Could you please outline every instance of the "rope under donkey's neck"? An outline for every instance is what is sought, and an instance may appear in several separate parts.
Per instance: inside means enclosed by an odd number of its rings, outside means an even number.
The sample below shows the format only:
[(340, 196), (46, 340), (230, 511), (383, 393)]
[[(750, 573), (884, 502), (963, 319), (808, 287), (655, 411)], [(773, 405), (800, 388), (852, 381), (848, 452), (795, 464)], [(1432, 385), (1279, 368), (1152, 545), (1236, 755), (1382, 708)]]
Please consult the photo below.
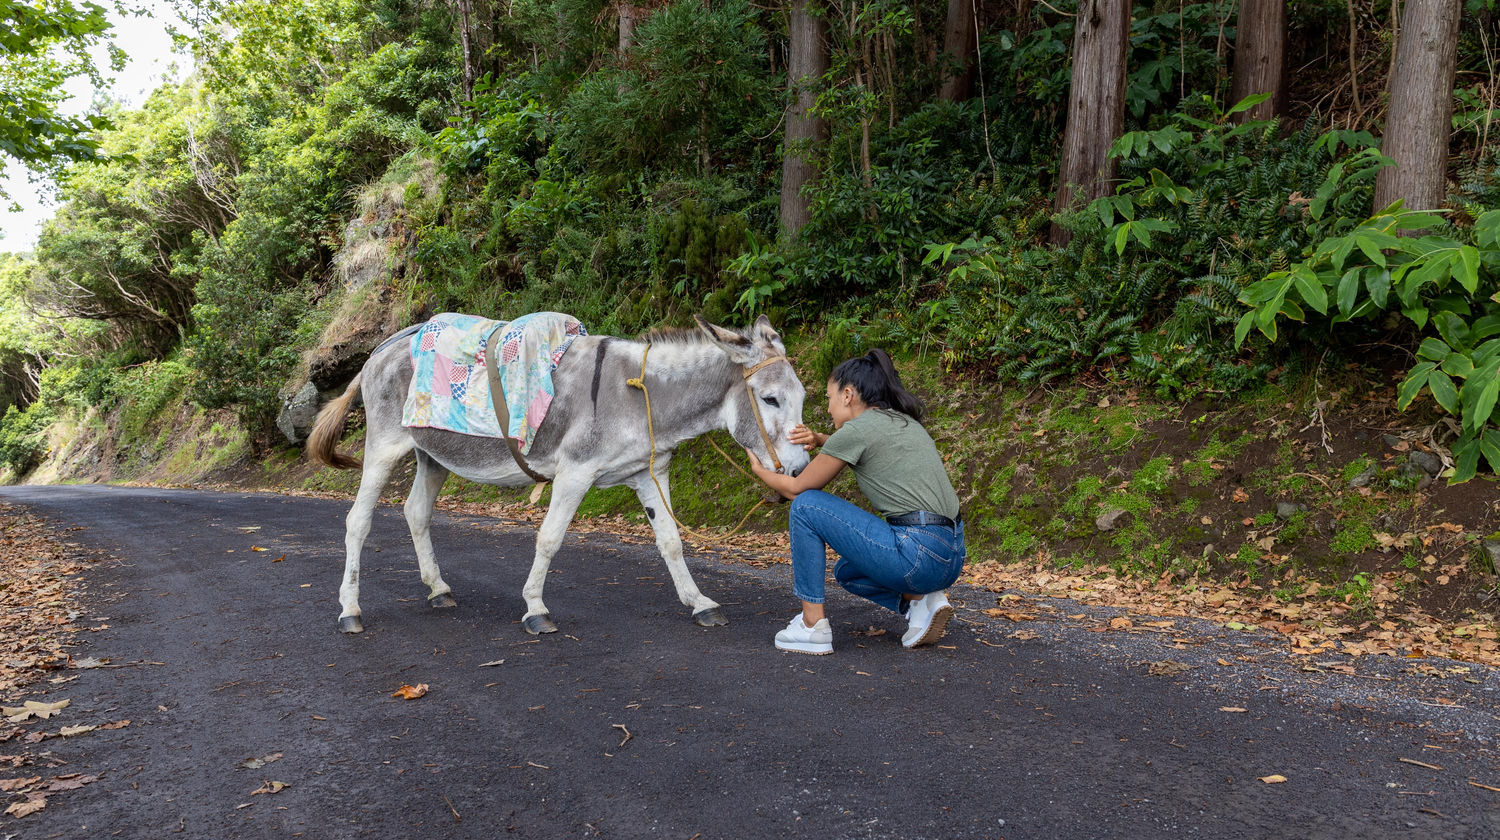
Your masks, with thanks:
[[(676, 515), (654, 471), (656, 450), (653, 419), (649, 390), (645, 382), (646, 365), (651, 345), (648, 341), (643, 352), (639, 377), (627, 379), (627, 385), (641, 390), (644, 394), (650, 447), (648, 463), (648, 472), (657, 490), (662, 506), (682, 533), (700, 542), (712, 542), (713, 538), (684, 524)], [(766, 503), (762, 498), (751, 508), (733, 529), (717, 538), (726, 539), (738, 533), (758, 509)], [(708, 438), (711, 445), (736, 469), (753, 481), (760, 481), (756, 477), (739, 464), (712, 439)], [(757, 413), (757, 419), (762, 435), (767, 435)], [(754, 368), (751, 373), (763, 367), (764, 363)], [(747, 389), (749, 373), (745, 375)]]

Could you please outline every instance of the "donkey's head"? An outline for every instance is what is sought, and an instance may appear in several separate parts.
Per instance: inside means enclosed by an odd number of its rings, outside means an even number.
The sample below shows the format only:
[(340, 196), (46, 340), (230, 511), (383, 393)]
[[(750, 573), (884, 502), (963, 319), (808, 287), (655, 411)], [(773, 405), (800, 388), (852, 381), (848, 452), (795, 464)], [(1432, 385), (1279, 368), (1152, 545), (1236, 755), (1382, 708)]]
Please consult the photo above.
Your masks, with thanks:
[(763, 314), (748, 330), (741, 332), (714, 325), (695, 315), (699, 328), (743, 370), (745, 387), (737, 384), (726, 391), (722, 411), (726, 426), (736, 441), (752, 452), (765, 467), (793, 475), (799, 473), (810, 462), (806, 450), (786, 439), (790, 430), (802, 422), (805, 389), (790, 362), (786, 360), (784, 343)]

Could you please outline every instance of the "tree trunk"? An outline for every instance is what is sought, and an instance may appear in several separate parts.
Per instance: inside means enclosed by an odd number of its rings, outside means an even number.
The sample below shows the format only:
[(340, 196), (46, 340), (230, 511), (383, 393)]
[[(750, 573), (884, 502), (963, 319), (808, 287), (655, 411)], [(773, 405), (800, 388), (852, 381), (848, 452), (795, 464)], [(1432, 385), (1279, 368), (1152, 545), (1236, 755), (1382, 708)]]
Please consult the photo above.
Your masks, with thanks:
[(618, 54), (622, 62), (633, 44), (633, 31), (639, 21), (644, 18), (646, 10), (629, 2), (622, 2), (618, 4), (619, 25)]
[(1230, 105), (1235, 104), (1252, 95), (1269, 93), (1272, 97), (1237, 116), (1239, 121), (1271, 119), (1283, 112), (1285, 90), (1283, 70), (1287, 24), (1285, 0), (1241, 0), (1238, 15)]
[[(1127, 41), (1131, 17), (1131, 0), (1082, 0), (1075, 25), (1074, 54), (1066, 125), (1054, 209), (1061, 213), (1110, 193), (1117, 163), (1107, 153), (1122, 132), (1126, 81)], [(1059, 225), (1053, 224), (1050, 239), (1055, 244), (1065, 244), (1071, 235)]]
[(1404, 199), (1406, 209), (1434, 209), (1442, 206), (1446, 197), (1446, 172), (1451, 128), (1452, 94), (1455, 78), (1458, 33), (1462, 12), (1461, 0), (1406, 0), (1395, 67), (1389, 82), (1389, 106), (1381, 151), (1396, 163), (1379, 171), (1374, 194), (1374, 210), (1381, 210), (1398, 199)]
[(462, 71), (461, 80), (463, 101), (468, 102), (473, 100), (473, 89), (476, 76), (474, 51), (471, 42), (472, 15), (471, 0), (455, 0), (462, 51)]
[(825, 20), (814, 14), (809, 0), (792, 0), (789, 18), (788, 75), (791, 86), (791, 99), (787, 109), (780, 207), (781, 227), (792, 240), (810, 218), (810, 201), (803, 193), (803, 188), (817, 177), (817, 172), (809, 145), (823, 143), (828, 133), (826, 121), (811, 113), (822, 77), (828, 69), (829, 59)]
[(978, 0), (949, 0), (943, 43), (943, 54), (939, 57), (946, 72), (939, 93), (939, 98), (944, 101), (959, 102), (970, 98), (974, 82), (975, 22), (975, 10)]

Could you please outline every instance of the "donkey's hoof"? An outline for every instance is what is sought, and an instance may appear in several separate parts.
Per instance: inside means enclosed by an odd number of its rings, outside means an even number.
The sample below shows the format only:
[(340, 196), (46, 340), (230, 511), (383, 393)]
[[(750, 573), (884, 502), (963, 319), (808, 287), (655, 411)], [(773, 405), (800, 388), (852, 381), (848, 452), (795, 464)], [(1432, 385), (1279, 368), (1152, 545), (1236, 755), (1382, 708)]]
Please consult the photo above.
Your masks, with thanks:
[(693, 617), (697, 624), (704, 627), (721, 626), (726, 626), (728, 621), (721, 607), (716, 606), (694, 613)]
[(355, 634), (363, 632), (361, 617), (357, 615), (344, 616), (339, 619), (339, 629), (342, 633), (349, 634)]
[(557, 632), (558, 628), (552, 621), (548, 613), (526, 616), (523, 621), (523, 626), (527, 633), (534, 635), (553, 633)]
[(457, 603), (450, 593), (444, 593), (429, 597), (428, 602), (431, 607), (437, 609), (456, 607)]

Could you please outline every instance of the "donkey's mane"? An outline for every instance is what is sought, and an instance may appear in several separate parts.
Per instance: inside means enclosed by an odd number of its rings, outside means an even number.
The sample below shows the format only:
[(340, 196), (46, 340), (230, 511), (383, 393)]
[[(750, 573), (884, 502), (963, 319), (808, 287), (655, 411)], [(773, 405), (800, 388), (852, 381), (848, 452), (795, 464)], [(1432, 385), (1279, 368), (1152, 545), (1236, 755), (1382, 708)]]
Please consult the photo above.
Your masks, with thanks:
[(639, 340), (649, 344), (703, 345), (710, 343), (710, 339), (701, 331), (695, 328), (673, 327), (663, 327), (652, 329), (640, 335)]

